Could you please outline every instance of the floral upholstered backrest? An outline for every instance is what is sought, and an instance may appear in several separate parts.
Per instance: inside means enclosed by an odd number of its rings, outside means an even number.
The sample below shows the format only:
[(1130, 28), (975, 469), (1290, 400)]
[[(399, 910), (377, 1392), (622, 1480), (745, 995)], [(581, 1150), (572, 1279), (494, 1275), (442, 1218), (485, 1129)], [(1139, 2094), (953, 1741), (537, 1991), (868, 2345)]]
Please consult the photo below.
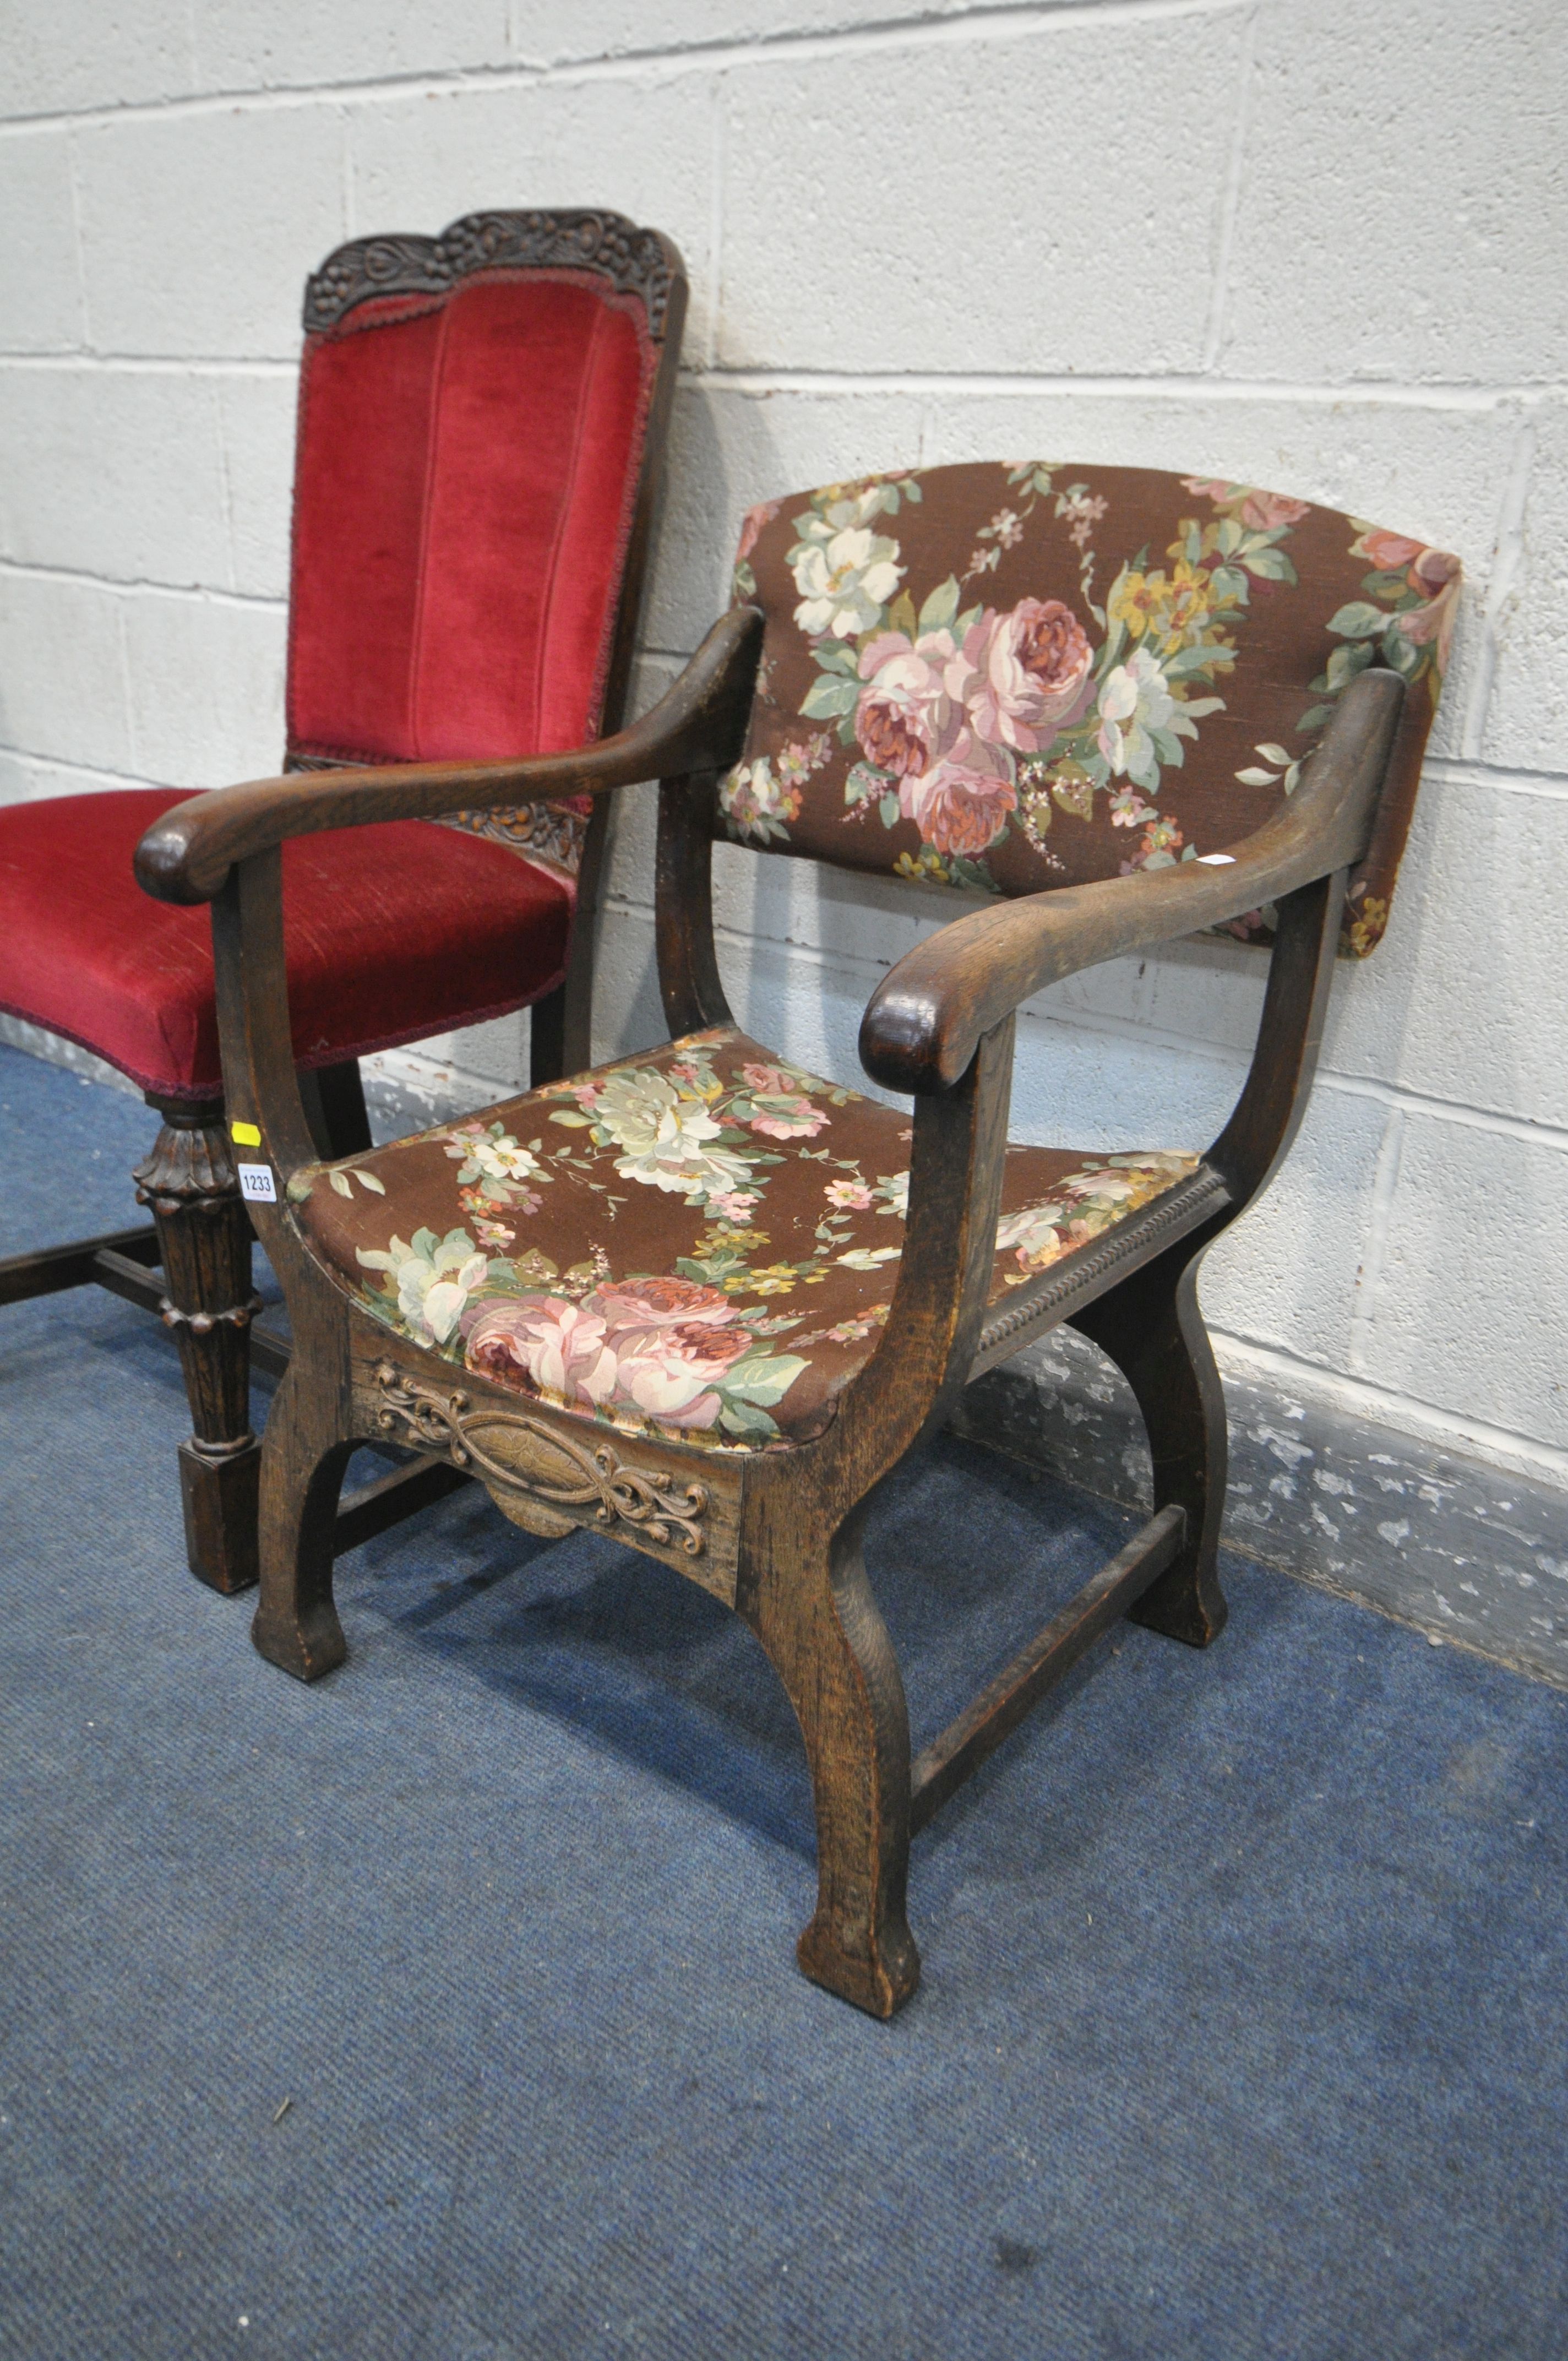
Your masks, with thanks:
[[(1368, 857), (1351, 880), (1343, 948), (1363, 956), (1381, 937), (1447, 657), (1461, 577), (1458, 560), (1417, 540), (1292, 498), (1227, 481), (1155, 471), (1028, 463), (965, 465), (863, 478), (765, 503), (746, 517), (735, 575), (736, 599), (760, 605), (768, 624), (746, 752), (719, 785), (719, 827), (736, 841), (1006, 895), (1102, 879), (1234, 849), (1263, 825), (1288, 794), (1343, 688), (1375, 661), (1400, 672), (1409, 690)], [(1266, 939), (1269, 914), (1254, 912), (1231, 931)]]

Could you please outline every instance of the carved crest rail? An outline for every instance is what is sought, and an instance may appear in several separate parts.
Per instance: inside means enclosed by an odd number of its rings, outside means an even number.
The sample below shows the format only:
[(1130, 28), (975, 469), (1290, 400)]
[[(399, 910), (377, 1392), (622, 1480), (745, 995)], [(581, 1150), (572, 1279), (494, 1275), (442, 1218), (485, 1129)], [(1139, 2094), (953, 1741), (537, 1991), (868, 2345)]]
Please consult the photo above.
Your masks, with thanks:
[(654, 341), (663, 338), (674, 275), (670, 249), (660, 235), (609, 210), (554, 212), (497, 212), (464, 216), (437, 236), (383, 236), (353, 241), (337, 249), (307, 282), (302, 323), (308, 334), (328, 331), (360, 302), (385, 295), (443, 295), (472, 272), (497, 267), (591, 269), (609, 279), (617, 291), (641, 300)]

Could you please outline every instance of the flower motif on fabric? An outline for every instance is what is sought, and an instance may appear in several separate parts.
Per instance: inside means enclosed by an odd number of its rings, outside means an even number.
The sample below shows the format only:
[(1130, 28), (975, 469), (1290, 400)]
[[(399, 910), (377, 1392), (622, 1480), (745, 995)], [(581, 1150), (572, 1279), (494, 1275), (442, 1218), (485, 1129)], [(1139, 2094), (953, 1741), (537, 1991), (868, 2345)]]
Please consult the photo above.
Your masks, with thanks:
[(1330, 655), (1324, 670), (1310, 685), (1322, 701), (1302, 717), (1301, 729), (1313, 729), (1325, 720), (1344, 687), (1378, 657), (1412, 686), (1423, 681), (1435, 709), (1448, 664), (1462, 581), (1461, 563), (1453, 555), (1352, 519), (1358, 531), (1349, 555), (1367, 562), (1371, 569), (1363, 579), (1364, 598), (1344, 603), (1329, 620), (1327, 629), (1343, 642)]
[(760, 1202), (771, 1169), (782, 1159), (759, 1143), (814, 1138), (830, 1126), (831, 1115), (817, 1100), (842, 1106), (855, 1096), (784, 1062), (746, 1061), (726, 1083), (702, 1047), (692, 1046), (664, 1071), (644, 1065), (612, 1070), (584, 1083), (557, 1086), (573, 1104), (554, 1108), (549, 1120), (559, 1126), (589, 1130), (596, 1146), (616, 1149), (614, 1170), (624, 1180), (671, 1193), (723, 1219), (743, 1222)]
[[(723, 1027), (680, 1041), (669, 1053), (552, 1086), (494, 1115), (374, 1152), (376, 1191), (345, 1198), (302, 1175), (294, 1203), (330, 1207), (336, 1262), (377, 1319), (425, 1349), (581, 1415), (751, 1447), (778, 1439), (777, 1408), (808, 1369), (812, 1378), (795, 1404), (795, 1426), (819, 1418), (857, 1364), (842, 1352), (886, 1323), (909, 1210), (908, 1127), (894, 1115)], [(1108, 1158), (1079, 1168), (1002, 1223), (992, 1294), (1119, 1219), (1193, 1167), (1191, 1157)], [(498, 1213), (451, 1221), (478, 1191), (535, 1193), (544, 1207), (530, 1218), (526, 1250)], [(712, 1186), (707, 1166), (750, 1166), (745, 1185)]]
[(358, 1250), (358, 1259), (366, 1268), (389, 1273), (400, 1319), (417, 1342), (444, 1345), (453, 1334), (471, 1293), (486, 1280), (488, 1261), (466, 1230), (455, 1229), (439, 1240), (429, 1228), (420, 1228), (409, 1243), (393, 1235), (386, 1250)]
[(640, 1419), (660, 1427), (771, 1435), (778, 1431), (768, 1412), (807, 1365), (797, 1356), (776, 1352), (747, 1328), (731, 1298), (711, 1287), (672, 1276), (604, 1282), (580, 1298), (536, 1290), (488, 1303), (465, 1321), (466, 1367), (566, 1408)]
[(1005, 1285), (1017, 1287), (1139, 1209), (1197, 1169), (1198, 1158), (1190, 1155), (1150, 1153), (1108, 1157), (1103, 1165), (1085, 1170), (1064, 1182), (1057, 1198), (1004, 1217), (997, 1231), (998, 1254), (1012, 1252), (1019, 1268), (1016, 1274), (1007, 1274)]
[[(1102, 608), (1094, 599), (1094, 534), (1109, 505), (1086, 481), (1062, 485), (1044, 462), (1002, 469), (1005, 496), (985, 515), (967, 572), (937, 581), (918, 605), (900, 538), (883, 527), (922, 495), (918, 477), (872, 478), (812, 493), (787, 558), (799, 596), (793, 619), (810, 644), (815, 674), (799, 707), (805, 719), (830, 723), (856, 756), (843, 783), (846, 823), (913, 824), (922, 849), (894, 862), (900, 874), (997, 891), (986, 855), (1017, 827), (1046, 864), (1058, 866), (1045, 841), (1056, 811), (1091, 821), (1097, 794), (1128, 781), (1150, 799), (1161, 796), (1203, 718), (1224, 708), (1215, 685), (1235, 664), (1235, 631), (1248, 610), (1251, 583), (1296, 579), (1282, 545), (1307, 505), (1252, 488), (1194, 478), (1185, 488), (1210, 500), (1217, 514), (1186, 520), (1158, 565), (1145, 547), (1118, 568)], [(803, 807), (805, 779), (826, 760), (827, 748), (801, 765), (795, 747), (738, 763), (720, 787), (720, 805), (736, 836), (759, 843), (787, 844)], [(963, 604), (965, 584), (990, 576), (1047, 512), (1061, 525), (1079, 573), (1079, 603), (1030, 594), (1007, 605)], [(1151, 800), (1146, 826), (1124, 867), (1152, 867), (1197, 855), (1181, 825)]]
[(896, 509), (902, 488), (875, 481), (866, 485), (829, 488), (814, 497), (812, 513), (797, 522), (802, 537), (790, 557), (800, 598), (795, 620), (809, 637), (829, 634), (840, 640), (853, 640), (873, 628), (894, 594), (903, 575), (897, 543), (872, 532), (872, 521), (889, 508)]
[(525, 1149), (498, 1121), (488, 1125), (476, 1121), (454, 1127), (447, 1135), (446, 1155), (459, 1163), (459, 1199), (476, 1223), (491, 1230), (490, 1243), (510, 1243), (513, 1232), (495, 1218), (501, 1209), (517, 1209), (526, 1215), (537, 1213), (543, 1202), (537, 1185), (552, 1179), (539, 1159), (543, 1141), (537, 1138)]
[(799, 817), (805, 781), (827, 761), (830, 749), (826, 734), (817, 732), (808, 739), (788, 744), (775, 758), (763, 757), (734, 767), (719, 784), (719, 804), (738, 836), (742, 840), (764, 845), (771, 840), (787, 841), (788, 825)]

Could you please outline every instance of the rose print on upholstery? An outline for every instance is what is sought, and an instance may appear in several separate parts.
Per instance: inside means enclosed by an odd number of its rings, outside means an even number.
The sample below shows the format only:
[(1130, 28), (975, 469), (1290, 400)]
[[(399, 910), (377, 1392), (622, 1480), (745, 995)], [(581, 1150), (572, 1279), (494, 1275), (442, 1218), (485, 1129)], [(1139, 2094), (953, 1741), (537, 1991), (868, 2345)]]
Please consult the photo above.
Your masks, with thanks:
[[(1343, 948), (1365, 951), (1381, 932), (1461, 589), (1457, 559), (1286, 493), (1214, 477), (1025, 463), (933, 468), (828, 486), (749, 511), (736, 568), (736, 596), (762, 607), (768, 633), (747, 747), (718, 789), (721, 824), (739, 841), (994, 895), (1091, 881), (1234, 851), (1291, 794), (1340, 691), (1367, 662), (1388, 664), (1431, 695), (1409, 701), (1368, 861), (1352, 880)], [(1266, 912), (1232, 925), (1245, 939), (1267, 935)]]
[(1025, 752), (1037, 752), (1052, 743), (1058, 731), (1076, 719), (1086, 701), (1092, 650), (1072, 611), (1057, 599), (1044, 601), (1030, 598), (1002, 616), (988, 611), (966, 636), (963, 653), (969, 674), (964, 686), (965, 703), (978, 737)]
[[(905, 1115), (782, 1060), (729, 1028), (718, 1028), (334, 1166), (306, 1168), (289, 1190), (306, 1242), (336, 1280), (389, 1327), (427, 1351), (585, 1418), (738, 1448), (775, 1446), (821, 1432), (842, 1389), (872, 1356), (888, 1315), (907, 1215), (909, 1126)], [(992, 1294), (997, 1301), (1186, 1178), (1197, 1159), (1166, 1153), (1089, 1156), (1019, 1147), (1009, 1150)]]
[(916, 775), (905, 777), (898, 791), (899, 809), (917, 824), (923, 840), (939, 854), (966, 858), (979, 855), (1003, 833), (1016, 799), (1013, 776), (994, 751), (969, 730), (961, 730), (939, 763)]
[(1295, 524), (1309, 513), (1309, 504), (1292, 498), (1220, 479), (1183, 478), (1185, 489), (1210, 500), (1217, 509), (1234, 515), (1243, 525), (1263, 533)]
[(1363, 577), (1360, 588), (1367, 596), (1346, 603), (1330, 620), (1328, 628), (1343, 641), (1313, 686), (1332, 699), (1376, 655), (1412, 682), (1424, 681), (1435, 708), (1448, 659), (1461, 585), (1460, 562), (1451, 555), (1401, 536), (1362, 525), (1350, 555), (1369, 562), (1373, 570)]
[(658, 1277), (600, 1286), (578, 1303), (539, 1293), (489, 1305), (471, 1317), (465, 1356), (468, 1366), (508, 1385), (522, 1379), (526, 1389), (570, 1407), (621, 1412), (667, 1429), (711, 1429), (722, 1421), (744, 1433), (764, 1402), (776, 1401), (805, 1366), (804, 1361), (758, 1346), (732, 1299), (718, 1290), (680, 1278)]
[(866, 684), (855, 704), (856, 736), (869, 762), (898, 777), (924, 771), (939, 759), (956, 728), (947, 679), (958, 654), (950, 632), (933, 632), (913, 642), (905, 631), (889, 631), (872, 639), (861, 653), (857, 670)]
[(468, 1329), (466, 1361), (477, 1370), (512, 1383), (519, 1369), (529, 1378), (531, 1390), (564, 1402), (581, 1400), (597, 1407), (613, 1389), (616, 1361), (604, 1342), (606, 1323), (595, 1306), (565, 1299), (532, 1294), (493, 1302), (477, 1312)]

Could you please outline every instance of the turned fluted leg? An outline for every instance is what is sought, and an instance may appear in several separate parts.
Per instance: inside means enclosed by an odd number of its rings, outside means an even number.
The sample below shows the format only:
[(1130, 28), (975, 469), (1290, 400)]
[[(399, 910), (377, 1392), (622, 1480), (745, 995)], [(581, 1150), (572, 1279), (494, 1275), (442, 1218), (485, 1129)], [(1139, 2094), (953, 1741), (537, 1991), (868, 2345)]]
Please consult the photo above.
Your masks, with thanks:
[(249, 1419), (249, 1324), (259, 1305), (251, 1282), (251, 1227), (241, 1196), (221, 1105), (154, 1102), (164, 1120), (152, 1152), (135, 1170), (139, 1202), (149, 1206), (157, 1228), (166, 1291), (161, 1314), (178, 1339), (193, 1432), (178, 1451), (187, 1549), (192, 1571), (217, 1590), (229, 1594), (253, 1586), (258, 1578), (258, 1490), (261, 1450)]

